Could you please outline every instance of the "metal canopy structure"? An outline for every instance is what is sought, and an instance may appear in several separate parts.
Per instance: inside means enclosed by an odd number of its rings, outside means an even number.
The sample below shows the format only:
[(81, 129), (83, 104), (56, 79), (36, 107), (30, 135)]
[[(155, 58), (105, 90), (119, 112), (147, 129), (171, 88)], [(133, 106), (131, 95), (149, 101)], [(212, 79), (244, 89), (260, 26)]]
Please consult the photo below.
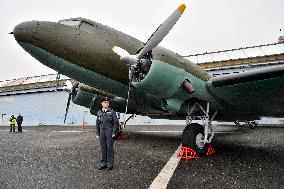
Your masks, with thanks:
[[(274, 56), (275, 57), (277, 56), (280, 60), (284, 59), (284, 43), (283, 41), (281, 42), (263, 45), (247, 47), (235, 49), (221, 51), (211, 52), (202, 53), (198, 54), (182, 56), (188, 58), (191, 62), (202, 65), (201, 64), (213, 63), (220, 62), (224, 62), (240, 60), (246, 60), (255, 58), (266, 57), (270, 57)], [(241, 61), (234, 63), (240, 65)], [(281, 56), (278, 55), (283, 55)]]
[(33, 89), (45, 88), (56, 87), (57, 83), (60, 90), (65, 84), (65, 81), (70, 79), (67, 76), (61, 75), (60, 76), (59, 80), (58, 78), (58, 83), (56, 82), (57, 80), (58, 75), (56, 74), (47, 74), (49, 75), (44, 75), (31, 77), (27, 77), (16, 79), (4, 81), (0, 81), (0, 93), (7, 92), (22, 90)]

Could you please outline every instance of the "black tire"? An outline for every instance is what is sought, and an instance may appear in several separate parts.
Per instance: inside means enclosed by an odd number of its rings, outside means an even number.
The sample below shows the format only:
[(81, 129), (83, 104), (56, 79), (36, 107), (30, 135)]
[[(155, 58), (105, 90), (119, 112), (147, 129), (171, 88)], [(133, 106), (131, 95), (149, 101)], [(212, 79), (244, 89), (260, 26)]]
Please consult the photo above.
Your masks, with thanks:
[(203, 156), (207, 154), (209, 144), (207, 143), (203, 146), (205, 147), (198, 147), (197, 143), (196, 142), (196, 138), (198, 134), (202, 134), (204, 137), (204, 127), (201, 125), (196, 123), (192, 123), (185, 127), (185, 128), (182, 134), (182, 145), (183, 147), (187, 147), (192, 149), (196, 151), (198, 156)]

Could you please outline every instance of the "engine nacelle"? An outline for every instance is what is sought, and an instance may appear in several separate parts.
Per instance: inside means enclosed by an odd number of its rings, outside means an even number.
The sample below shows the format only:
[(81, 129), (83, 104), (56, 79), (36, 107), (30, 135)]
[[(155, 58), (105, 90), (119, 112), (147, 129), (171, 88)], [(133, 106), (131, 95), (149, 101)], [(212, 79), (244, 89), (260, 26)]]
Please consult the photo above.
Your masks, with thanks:
[[(100, 91), (99, 90), (83, 84), (79, 84), (72, 94), (72, 102), (78, 105), (83, 106), (90, 109), (90, 113), (94, 115), (96, 115), (97, 111), (102, 108), (101, 107), (101, 99), (105, 96), (111, 97), (110, 98), (110, 104), (112, 109), (119, 112), (124, 112), (125, 110), (126, 103), (126, 99), (119, 97), (114, 97), (113, 95)], [(134, 112), (135, 110), (136, 105), (132, 103), (129, 103), (129, 107), (128, 108), (130, 112)]]
[(183, 102), (194, 96), (195, 88), (200, 88), (200, 86), (205, 87), (205, 82), (189, 73), (184, 70), (159, 60), (153, 60), (151, 67), (144, 79), (138, 82), (133, 82), (134, 87), (146, 92), (157, 97), (157, 99), (161, 100), (161, 107), (165, 110), (172, 112), (178, 112)]
[(93, 93), (91, 93), (87, 91), (82, 90), (82, 87), (80, 90), (79, 88), (73, 96), (72, 95), (72, 100), (75, 104), (89, 108), (91, 108), (95, 103), (97, 99), (98, 95)]

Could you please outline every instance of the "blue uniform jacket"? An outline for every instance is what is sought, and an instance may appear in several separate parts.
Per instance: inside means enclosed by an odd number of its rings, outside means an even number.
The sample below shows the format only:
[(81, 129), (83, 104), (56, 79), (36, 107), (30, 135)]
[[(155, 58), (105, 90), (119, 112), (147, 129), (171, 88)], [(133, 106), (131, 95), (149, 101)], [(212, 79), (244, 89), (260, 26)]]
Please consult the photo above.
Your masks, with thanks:
[(118, 133), (119, 129), (119, 121), (118, 119), (115, 111), (111, 109), (108, 109), (105, 113), (101, 110), (100, 109), (97, 113), (96, 127), (97, 131), (97, 135), (100, 136), (100, 131), (101, 133), (102, 129), (112, 129), (112, 134), (114, 134)]

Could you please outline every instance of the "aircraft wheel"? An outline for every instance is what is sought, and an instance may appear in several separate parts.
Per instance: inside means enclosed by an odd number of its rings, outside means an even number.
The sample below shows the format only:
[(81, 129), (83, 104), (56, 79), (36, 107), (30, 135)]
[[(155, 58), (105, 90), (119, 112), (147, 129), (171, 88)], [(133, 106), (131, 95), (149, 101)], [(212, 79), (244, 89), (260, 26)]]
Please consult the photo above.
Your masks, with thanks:
[(208, 143), (204, 144), (205, 143), (201, 141), (204, 139), (204, 127), (201, 125), (196, 123), (192, 123), (185, 127), (185, 128), (182, 134), (182, 146), (190, 148), (196, 151), (198, 155), (199, 156), (203, 156), (207, 154), (209, 144)]

